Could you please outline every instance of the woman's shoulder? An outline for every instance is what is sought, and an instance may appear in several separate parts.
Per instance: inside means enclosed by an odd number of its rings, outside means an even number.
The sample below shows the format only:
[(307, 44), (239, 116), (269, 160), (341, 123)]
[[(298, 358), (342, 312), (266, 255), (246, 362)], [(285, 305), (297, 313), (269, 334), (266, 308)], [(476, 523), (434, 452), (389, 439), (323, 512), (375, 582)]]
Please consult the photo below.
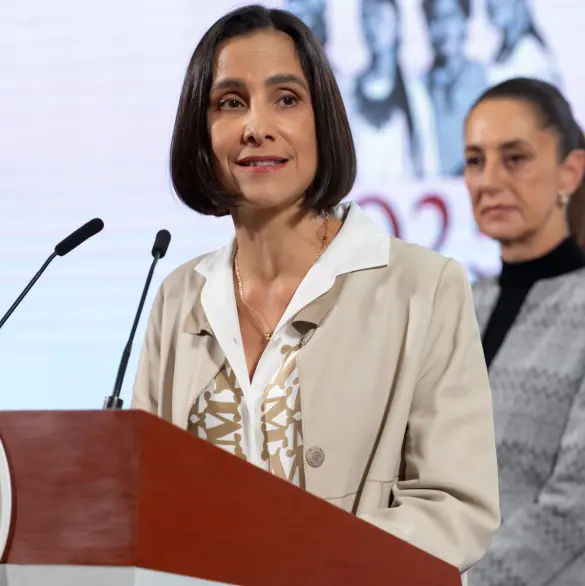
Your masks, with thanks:
[(472, 284), (472, 290), (475, 310), (477, 319), (481, 329), (483, 330), (496, 303), (499, 295), (500, 289), (498, 278), (496, 275), (491, 277), (484, 277), (479, 279)]
[(409, 243), (397, 238), (391, 237), (390, 254), (388, 273), (392, 278), (399, 277), (402, 281), (407, 282), (419, 289), (430, 289), (435, 290), (440, 283), (451, 282), (455, 281), (469, 285), (467, 275), (461, 264), (454, 259), (443, 255), (424, 246), (413, 243)]
[(208, 257), (211, 253), (206, 253), (190, 260), (182, 264), (165, 277), (160, 288), (165, 292), (172, 292), (184, 288), (186, 282), (190, 282), (197, 278), (198, 274), (196, 270), (197, 266)]
[(186, 262), (175, 269), (163, 280), (158, 293), (166, 300), (170, 298), (185, 297), (192, 297), (200, 292), (205, 281), (204, 268), (218, 256), (224, 250), (222, 249), (216, 251), (205, 253)]
[(499, 290), (498, 277), (496, 276), (490, 276), (488, 277), (482, 277), (477, 280), (473, 283), (472, 287), (474, 294), (480, 296), (484, 295), (491, 294), (495, 291)]
[(198, 305), (198, 301), (207, 278), (205, 271), (205, 267), (213, 266), (213, 261), (223, 249), (217, 251), (203, 254), (184, 263), (171, 272), (163, 281), (158, 290), (153, 303), (150, 319), (160, 327), (163, 323), (168, 336), (173, 336), (170, 332), (184, 324), (184, 320)]
[[(536, 302), (548, 301), (552, 304), (558, 305), (559, 309), (563, 308), (570, 312), (574, 312), (578, 308), (582, 309), (585, 308), (585, 267), (573, 272), (553, 278), (540, 281), (533, 291), (532, 298)], [(585, 312), (579, 311), (580, 315), (585, 316)]]

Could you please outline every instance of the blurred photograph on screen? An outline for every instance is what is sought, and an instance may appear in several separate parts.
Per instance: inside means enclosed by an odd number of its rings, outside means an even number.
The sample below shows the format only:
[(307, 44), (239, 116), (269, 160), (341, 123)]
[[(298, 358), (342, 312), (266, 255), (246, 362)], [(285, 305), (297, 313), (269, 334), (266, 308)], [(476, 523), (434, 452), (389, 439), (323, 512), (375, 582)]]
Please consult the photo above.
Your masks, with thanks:
[(358, 154), (358, 173), (370, 182), (381, 181), (397, 177), (423, 177), (429, 172), (430, 160), (423, 146), (431, 131), (430, 124), (425, 132), (424, 120), (428, 119), (429, 105), (424, 96), (424, 86), (413, 76), (409, 76), (402, 66), (400, 55), (403, 23), (397, 0), (361, 0), (361, 25), (367, 56), (367, 66), (356, 75), (348, 100), (351, 121)]
[(324, 48), (326, 48), (328, 37), (327, 23), (326, 18), (326, 4), (325, 0), (284, 0), (283, 9), (289, 11), (301, 20), (308, 26)]
[[(328, 54), (329, 44), (329, 26), (326, 0), (284, 0), (283, 8), (296, 16), (301, 20), (309, 27), (323, 48), (326, 54)], [(341, 93), (345, 97), (346, 92), (345, 87), (347, 83), (347, 78), (331, 58), (331, 56), (327, 55)]]
[(490, 84), (496, 84), (510, 78), (519, 76), (535, 78), (560, 86), (562, 80), (556, 60), (549, 45), (537, 24), (533, 9), (529, 0), (486, 0), (487, 13), (490, 24), (496, 29), (500, 37), (498, 47), (493, 59), (490, 75)]
[(468, 111), (474, 101), (487, 86), (487, 72), (484, 64), (465, 55), (471, 9), (471, 0), (423, 0), (422, 5), (432, 53), (432, 61), (429, 69), (425, 74), (425, 84), (428, 89), (433, 112), (439, 158), (439, 174), (445, 176), (462, 176), (464, 164), (462, 127)]

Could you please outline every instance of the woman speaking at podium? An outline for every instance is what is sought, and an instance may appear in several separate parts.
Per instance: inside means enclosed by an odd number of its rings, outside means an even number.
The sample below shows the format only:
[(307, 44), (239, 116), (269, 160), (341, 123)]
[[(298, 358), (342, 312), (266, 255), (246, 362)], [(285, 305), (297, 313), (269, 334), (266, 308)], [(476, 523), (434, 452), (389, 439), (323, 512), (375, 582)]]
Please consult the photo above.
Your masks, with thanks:
[(177, 114), (171, 150), (171, 171), (174, 188), (182, 201), (195, 212), (214, 216), (231, 215), (236, 238), (224, 248), (190, 261), (172, 273), (159, 289), (150, 317), (135, 384), (133, 408), (144, 409), (348, 511), (464, 571), (484, 555), (499, 524), (497, 472), (490, 391), (470, 287), (460, 265), (433, 252), (390, 237), (354, 204), (340, 204), (352, 188), (356, 170), (355, 153), (346, 113), (332, 72), (318, 41), (300, 20), (286, 12), (251, 6), (234, 11), (217, 21), (202, 38), (188, 66)]

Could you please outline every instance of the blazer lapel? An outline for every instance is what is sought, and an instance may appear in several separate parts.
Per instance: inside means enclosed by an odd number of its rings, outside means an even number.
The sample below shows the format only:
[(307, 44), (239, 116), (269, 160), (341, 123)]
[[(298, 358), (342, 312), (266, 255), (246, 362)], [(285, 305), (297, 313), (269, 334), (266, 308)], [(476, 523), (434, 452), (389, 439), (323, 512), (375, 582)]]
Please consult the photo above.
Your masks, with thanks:
[(176, 406), (180, 411), (178, 424), (186, 429), (188, 425), (188, 419), (191, 408), (200, 394), (216, 376), (225, 363), (225, 357), (215, 337), (200, 301), (196, 301), (191, 312), (187, 315), (184, 325), (183, 332), (189, 335), (183, 348), (184, 356), (180, 363), (189, 365), (184, 378), (186, 385), (185, 393), (180, 393), (183, 397), (187, 396), (187, 401), (180, 401)]
[[(300, 376), (300, 383), (303, 411), (310, 410), (312, 398), (319, 388), (321, 384), (322, 363), (323, 359), (322, 352), (319, 347), (319, 327), (328, 314), (335, 305), (343, 287), (346, 278), (345, 274), (337, 277), (332, 287), (323, 295), (302, 309), (293, 319), (293, 325), (302, 335), (302, 343), (303, 347), (299, 353), (298, 357)], [(305, 351), (305, 347), (314, 336), (311, 352)]]

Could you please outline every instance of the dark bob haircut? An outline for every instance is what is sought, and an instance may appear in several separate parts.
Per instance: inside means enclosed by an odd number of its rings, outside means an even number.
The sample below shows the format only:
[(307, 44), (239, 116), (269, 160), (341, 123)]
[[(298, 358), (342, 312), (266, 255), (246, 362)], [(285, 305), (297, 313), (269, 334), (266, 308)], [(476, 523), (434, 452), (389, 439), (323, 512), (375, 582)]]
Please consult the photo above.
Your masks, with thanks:
[(170, 167), (173, 186), (180, 200), (190, 208), (202, 214), (219, 216), (226, 215), (238, 204), (238, 196), (227, 192), (216, 172), (207, 119), (217, 46), (230, 39), (264, 30), (282, 31), (293, 40), (300, 63), (309, 86), (314, 114), (317, 143), (317, 170), (313, 182), (304, 195), (303, 207), (320, 211), (328, 210), (342, 201), (352, 189), (356, 173), (356, 154), (346, 111), (333, 73), (319, 41), (302, 21), (288, 12), (256, 5), (251, 5), (232, 11), (217, 21), (205, 34), (196, 48), (187, 69), (178, 106), (171, 146)]
[[(585, 139), (581, 128), (575, 119), (570, 104), (557, 87), (541, 80), (529, 78), (513, 78), (487, 89), (476, 101), (471, 110), (484, 101), (495, 99), (509, 99), (521, 101), (532, 107), (542, 128), (553, 131), (558, 136), (558, 156), (561, 163), (573, 150), (585, 150)], [(576, 191), (572, 194), (567, 211), (568, 222), (571, 233), (585, 247), (585, 177)]]

